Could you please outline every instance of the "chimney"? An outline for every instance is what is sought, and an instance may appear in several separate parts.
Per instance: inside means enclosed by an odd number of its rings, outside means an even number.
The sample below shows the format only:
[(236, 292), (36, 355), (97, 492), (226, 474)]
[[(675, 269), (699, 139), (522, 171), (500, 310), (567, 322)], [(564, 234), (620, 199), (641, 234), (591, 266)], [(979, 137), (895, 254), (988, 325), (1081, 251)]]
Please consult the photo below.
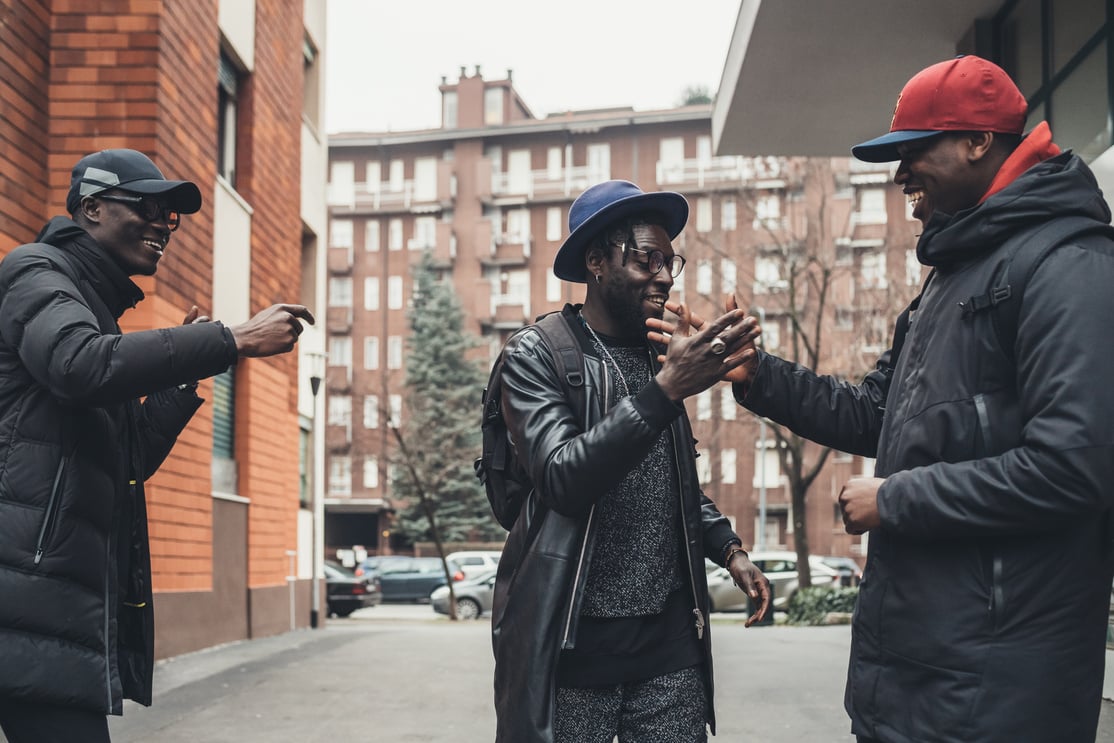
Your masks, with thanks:
[(513, 79), (513, 70), (512, 68), (508, 68), (506, 73), (506, 77), (508, 81), (512, 81)]
[(482, 77), (481, 73), (481, 69), (479, 64), (475, 65), (475, 76), (478, 77)]
[(466, 67), (462, 65), (460, 68), (459, 76), (460, 80), (464, 80), (467, 77), (466, 72)]

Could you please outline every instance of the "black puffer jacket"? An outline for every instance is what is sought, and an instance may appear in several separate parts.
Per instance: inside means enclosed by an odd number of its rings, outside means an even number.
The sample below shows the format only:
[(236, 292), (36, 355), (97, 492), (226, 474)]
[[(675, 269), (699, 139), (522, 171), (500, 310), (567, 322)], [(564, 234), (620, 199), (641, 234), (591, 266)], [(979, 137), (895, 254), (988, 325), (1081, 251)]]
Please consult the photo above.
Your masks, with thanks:
[(121, 335), (116, 319), (144, 295), (83, 230), (67, 218), (56, 218), (45, 228), (41, 243), (19, 246), (0, 263), (0, 696), (120, 714), (124, 697), (150, 704), (153, 651), (151, 577), (143, 483), (165, 459), (178, 435), (202, 401), (190, 390), (175, 386), (221, 372), (237, 357), (229, 331), (216, 322)]
[(920, 260), (935, 267), (894, 368), (887, 353), (862, 385), (843, 384), (765, 355), (744, 405), (823, 443), (877, 458), (877, 476), (887, 478), (877, 494), (882, 527), (870, 533), (868, 559), (855, 616), (846, 703), (855, 733), (887, 742), (936, 741), (1081, 743), (1094, 740), (1103, 680), (1105, 635), (1112, 573), (1110, 512), (1114, 494), (1114, 355), (1108, 323), (1114, 315), (1114, 243), (1107, 237), (1084, 237), (1054, 249), (1026, 283), (1017, 326), (1014, 364), (1000, 346), (992, 310), (967, 315), (958, 304), (987, 291), (1004, 256), (1003, 243), (1054, 218), (1077, 215), (1108, 224), (1111, 215), (1088, 168), (1070, 153), (1039, 163), (981, 205), (953, 217), (936, 213), (917, 244)]
[(498, 718), (497, 739), (500, 743), (552, 743), (556, 667), (561, 650), (574, 647), (580, 604), (595, 537), (593, 517), (596, 502), (641, 463), (664, 429), (672, 430), (686, 542), (682, 550), (703, 639), (709, 723), (714, 726), (705, 556), (722, 565), (723, 550), (736, 536), (727, 520), (700, 490), (695, 463), (694, 439), (682, 406), (673, 404), (653, 381), (636, 395), (615, 402), (609, 375), (575, 316), (578, 308), (567, 305), (562, 312), (585, 353), (588, 422), (578, 421), (566, 399), (549, 351), (536, 331), (528, 328), (514, 337), (505, 351), (503, 408), (509, 431), (536, 487), (511, 531), (499, 565), (492, 616), (492, 629), (495, 660), (495, 704)]

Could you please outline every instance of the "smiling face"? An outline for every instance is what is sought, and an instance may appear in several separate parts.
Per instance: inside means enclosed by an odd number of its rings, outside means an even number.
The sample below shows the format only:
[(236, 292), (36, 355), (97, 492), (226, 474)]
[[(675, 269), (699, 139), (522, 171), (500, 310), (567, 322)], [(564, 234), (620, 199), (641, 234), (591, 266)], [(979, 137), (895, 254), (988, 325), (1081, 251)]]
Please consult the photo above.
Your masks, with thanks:
[[(99, 198), (95, 195), (83, 199), (79, 209), (82, 225), (97, 241), (120, 268), (128, 275), (154, 275), (158, 264), (169, 241), (171, 232), (164, 213), (151, 222), (146, 220), (128, 203)], [(131, 195), (122, 191), (121, 195)]]
[(897, 146), (901, 160), (893, 181), (902, 187), (913, 209), (912, 215), (925, 225), (937, 210), (952, 215), (977, 204), (988, 186), (984, 161), (991, 137), (984, 132), (947, 133)]
[[(636, 244), (632, 246), (645, 253), (623, 249), (617, 245), (610, 246), (604, 255), (596, 251), (589, 255), (589, 272), (601, 275), (598, 294), (607, 317), (596, 320), (601, 325), (596, 329), (609, 335), (630, 338), (642, 338), (646, 332), (645, 320), (650, 317), (661, 318), (664, 312), (664, 304), (673, 285), (668, 263), (674, 253), (668, 234), (663, 227), (653, 224), (636, 224), (631, 229)], [(646, 259), (648, 252), (661, 251), (668, 264), (656, 273), (650, 273)]]

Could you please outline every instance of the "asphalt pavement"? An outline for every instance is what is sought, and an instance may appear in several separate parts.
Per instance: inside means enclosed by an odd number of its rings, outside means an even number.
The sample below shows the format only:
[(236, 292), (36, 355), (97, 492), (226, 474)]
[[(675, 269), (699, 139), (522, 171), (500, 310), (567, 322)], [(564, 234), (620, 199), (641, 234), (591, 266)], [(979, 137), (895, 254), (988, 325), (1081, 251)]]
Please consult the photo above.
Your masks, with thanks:
[[(482, 743), (492, 741), (495, 723), (491, 700), (492, 663), (488, 621), (450, 622), (424, 605), (385, 605), (359, 611), (347, 619), (330, 619), (324, 628), (223, 645), (157, 663), (153, 708), (126, 703), (124, 716), (109, 718), (114, 743), (339, 743), (350, 741), (377, 743)], [(801, 628), (780, 626), (743, 628), (739, 615), (714, 615), (712, 624), (719, 730), (713, 741), (769, 743), (850, 743), (849, 724), (841, 706), (850, 632), (847, 626)], [(1097, 742), (1114, 743), (1114, 704), (1105, 701)]]

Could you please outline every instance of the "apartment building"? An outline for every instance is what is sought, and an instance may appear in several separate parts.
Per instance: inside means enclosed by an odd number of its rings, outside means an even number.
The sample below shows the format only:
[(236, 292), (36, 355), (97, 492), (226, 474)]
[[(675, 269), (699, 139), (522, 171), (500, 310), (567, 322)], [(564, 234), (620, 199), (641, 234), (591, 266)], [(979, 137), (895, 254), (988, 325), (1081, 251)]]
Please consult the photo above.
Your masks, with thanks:
[[(323, 113), (322, 53), (325, 41), (325, 0), (227, 0), (206, 3), (172, 0), (98, 4), (45, 0), (0, 3), (0, 98), (0, 254), (31, 240), (51, 215), (63, 214), (71, 167), (83, 154), (106, 148), (130, 147), (147, 153), (169, 177), (197, 182), (205, 201), (199, 213), (185, 217), (154, 277), (139, 279), (147, 299), (123, 317), (125, 332), (180, 324), (191, 304), (225, 324), (235, 324), (277, 301), (300, 301), (314, 308), (324, 293), (324, 251), (316, 243), (325, 230), (326, 144), (317, 128)], [(324, 334), (311, 328), (303, 335), (299, 352), (273, 358), (240, 361), (229, 373), (201, 383), (202, 407), (147, 490), (153, 559), (157, 655), (164, 657), (228, 641), (273, 634), (310, 623), (313, 564), (313, 468), (315, 403), (306, 353), (324, 351)]]
[[(830, 270), (830, 293), (823, 299), (824, 367), (846, 374), (866, 371), (871, 353), (887, 345), (892, 306), (908, 303), (921, 283), (920, 265), (910, 259), (915, 229), (888, 167), (853, 163), (847, 158), (722, 157), (712, 153), (712, 105), (690, 105), (656, 112), (617, 108), (534, 116), (514, 86), (512, 72), (491, 81), (462, 67), (457, 81), (441, 80), (442, 122), (436, 129), (383, 133), (342, 133), (329, 136), (329, 188), (326, 545), (329, 552), (358, 545), (372, 553), (404, 547), (391, 533), (392, 513), (403, 507), (390, 492), (391, 424), (405, 425), (403, 398), (412, 268), (430, 250), (462, 301), (468, 331), (483, 339), (480, 357), (490, 363), (508, 335), (540, 314), (583, 300), (583, 286), (558, 281), (550, 270), (555, 253), (566, 236), (569, 205), (587, 186), (611, 178), (631, 179), (646, 190), (677, 190), (691, 202), (690, 222), (674, 247), (688, 262), (673, 291), (707, 317), (722, 307), (722, 292), (732, 291), (764, 317), (766, 346), (784, 352), (793, 347), (792, 319), (820, 306), (821, 298), (799, 275), (803, 256), (815, 252)], [(687, 402), (697, 436), (703, 485), (749, 544), (792, 547), (795, 522), (777, 444), (721, 385)], [(814, 483), (807, 509), (813, 552), (852, 554), (860, 542), (844, 534), (829, 493), (865, 463), (835, 455)]]

